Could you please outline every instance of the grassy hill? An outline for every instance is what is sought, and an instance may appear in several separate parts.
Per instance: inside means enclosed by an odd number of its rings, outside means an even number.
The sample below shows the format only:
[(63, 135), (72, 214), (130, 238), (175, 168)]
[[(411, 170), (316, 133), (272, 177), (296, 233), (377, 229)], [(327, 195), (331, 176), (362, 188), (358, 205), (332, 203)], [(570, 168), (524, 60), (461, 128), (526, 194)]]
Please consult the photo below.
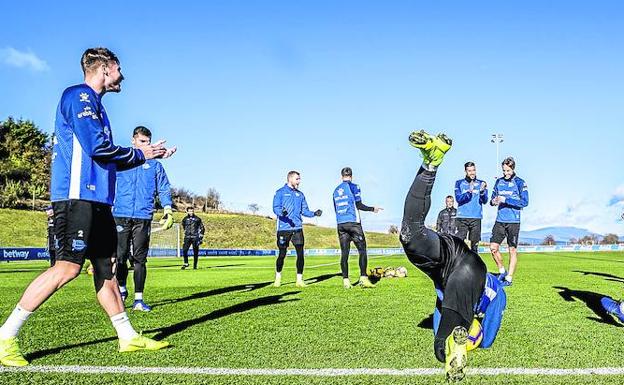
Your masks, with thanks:
[[(203, 247), (212, 248), (249, 248), (270, 249), (275, 248), (275, 221), (264, 217), (240, 214), (207, 214), (199, 213), (206, 227), (206, 235)], [(0, 246), (29, 247), (44, 247), (46, 243), (46, 218), (45, 213), (41, 212), (22, 210), (0, 209)], [(339, 248), (336, 229), (309, 225), (305, 225), (306, 248)], [(368, 232), (367, 237), (368, 247), (398, 247), (399, 243), (396, 235)], [(175, 222), (180, 222), (185, 213), (175, 213)]]

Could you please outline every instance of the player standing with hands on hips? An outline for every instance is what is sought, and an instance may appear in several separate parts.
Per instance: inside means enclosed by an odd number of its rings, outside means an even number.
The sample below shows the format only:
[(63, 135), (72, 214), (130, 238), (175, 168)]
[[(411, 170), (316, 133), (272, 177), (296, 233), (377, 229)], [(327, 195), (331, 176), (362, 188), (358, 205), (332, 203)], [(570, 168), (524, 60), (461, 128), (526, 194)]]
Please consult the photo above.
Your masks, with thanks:
[[(91, 260), (94, 270), (94, 284), (98, 302), (110, 318), (119, 338), (119, 351), (156, 350), (169, 346), (167, 342), (153, 340), (137, 333), (132, 326), (124, 308), (115, 274), (117, 235), (111, 208), (114, 199), (116, 171), (139, 166), (149, 159), (170, 157), (175, 152), (175, 148), (168, 149), (163, 146), (163, 141), (134, 148), (124, 148), (114, 144), (109, 121), (101, 100), (106, 93), (119, 93), (124, 78), (121, 73), (119, 60), (115, 54), (106, 48), (89, 48), (82, 54), (81, 63), (85, 82), (65, 89), (57, 108), (51, 169), (51, 198), (54, 214), (55, 233), (57, 244), (56, 263), (32, 281), (23, 294), (17, 305), (0, 329), (0, 363), (9, 366), (24, 366), (28, 363), (21, 353), (18, 345), (17, 334), (27, 319), (55, 292), (78, 276), (87, 257)], [(58, 324), (59, 332), (71, 333), (71, 325)], [(80, 325), (80, 319), (75, 319), (76, 325)]]
[[(498, 206), (498, 211), (496, 221), (493, 227), (490, 242), (490, 250), (494, 260), (499, 270), (499, 279), (504, 285), (509, 286), (512, 284), (512, 278), (517, 266), (517, 250), (520, 228), (521, 210), (528, 206), (529, 200), (528, 188), (526, 182), (515, 174), (515, 161), (511, 156), (502, 161), (503, 178), (498, 178), (494, 186), (491, 199), (491, 206)], [(505, 270), (501, 253), (500, 252), (500, 245), (506, 238), (510, 254), (509, 264), (509, 271)]]
[(277, 246), (279, 251), (276, 263), (276, 270), (274, 286), (278, 288), (281, 284), (281, 274), (288, 247), (291, 241), (295, 248), (297, 256), (296, 263), (297, 276), (296, 281), (296, 287), (305, 287), (306, 285), (303, 280), (304, 262), (304, 240), (302, 216), (310, 217), (321, 216), (322, 210), (311, 211), (308, 206), (307, 202), (303, 193), (298, 190), (300, 182), (300, 173), (296, 171), (290, 171), (287, 175), (287, 183), (281, 188), (276, 191), (273, 201), (273, 211), (277, 217)]

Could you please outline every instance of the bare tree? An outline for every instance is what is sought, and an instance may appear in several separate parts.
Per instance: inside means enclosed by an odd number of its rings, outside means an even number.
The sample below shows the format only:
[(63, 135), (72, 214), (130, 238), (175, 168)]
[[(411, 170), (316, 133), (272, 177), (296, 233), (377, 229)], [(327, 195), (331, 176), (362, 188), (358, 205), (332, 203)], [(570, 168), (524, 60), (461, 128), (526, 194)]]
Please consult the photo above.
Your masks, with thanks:
[(254, 216), (259, 210), (260, 209), (258, 204), (256, 203), (251, 203), (253, 204), (249, 204), (248, 207), (249, 211), (251, 211)]
[(206, 196), (206, 207), (209, 209), (218, 210), (222, 203), (222, 202), (220, 198), (220, 193), (214, 188), (209, 188), (207, 193)]
[(388, 233), (391, 234), (398, 234), (399, 232), (399, 230), (397, 226), (395, 225), (391, 225), (388, 230)]
[(619, 242), (619, 236), (615, 234), (611, 233), (605, 235), (601, 242), (603, 244), (618, 244)]
[(556, 243), (555, 239), (553, 235), (547, 235), (542, 242), (542, 245), (546, 245), (551, 246), (556, 244)]

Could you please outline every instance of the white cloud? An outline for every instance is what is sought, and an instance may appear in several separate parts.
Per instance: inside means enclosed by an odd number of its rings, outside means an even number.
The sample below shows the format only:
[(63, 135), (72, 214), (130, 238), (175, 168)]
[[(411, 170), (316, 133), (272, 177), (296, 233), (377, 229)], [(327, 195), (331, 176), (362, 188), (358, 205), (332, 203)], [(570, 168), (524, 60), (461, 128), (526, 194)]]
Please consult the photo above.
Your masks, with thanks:
[(48, 71), (49, 67), (45, 60), (41, 59), (33, 52), (29, 49), (28, 51), (21, 51), (11, 47), (8, 47), (0, 49), (0, 62), (8, 66), (19, 68), (25, 68), (37, 72)]
[(611, 233), (624, 234), (624, 223), (620, 216), (624, 207), (624, 202), (605, 202), (605, 200), (586, 197), (586, 198), (570, 203), (563, 208), (539, 209), (538, 208), (526, 210), (523, 214), (523, 230), (531, 230), (545, 227), (556, 226), (571, 226), (588, 229), (588, 230), (602, 234)]

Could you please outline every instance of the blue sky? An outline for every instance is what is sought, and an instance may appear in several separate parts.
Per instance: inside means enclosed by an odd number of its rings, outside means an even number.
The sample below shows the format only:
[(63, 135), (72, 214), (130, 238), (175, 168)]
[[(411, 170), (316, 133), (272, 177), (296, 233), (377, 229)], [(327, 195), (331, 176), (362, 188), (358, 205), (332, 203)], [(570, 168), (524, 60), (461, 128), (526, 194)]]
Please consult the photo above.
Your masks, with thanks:
[[(424, 128), (432, 132), (445, 131), (456, 141), (440, 172), (429, 222), (433, 222), (445, 195), (452, 192), (454, 180), (462, 178), (464, 161), (476, 161), (479, 176), (492, 184), (499, 172), (494, 145), (488, 141), (493, 131), (505, 134), (500, 156), (514, 155), (518, 174), (528, 182), (532, 202), (523, 215), (523, 230), (555, 225), (584, 227), (597, 232), (624, 234), (624, 226), (618, 217), (624, 208), (624, 179), (621, 171), (624, 136), (624, 3), (613, 1), (512, 1), (508, 2), (422, 1), (228, 1), (204, 2), (106, 2), (95, 8), (83, 2), (2, 3), (3, 26), (0, 30), (0, 120), (10, 116), (32, 119), (44, 130), (52, 132), (55, 107), (63, 88), (82, 81), (78, 60), (85, 47), (107, 46), (119, 55), (126, 79), (122, 93), (104, 98), (117, 143), (128, 145), (132, 128), (142, 123), (180, 150), (165, 166), (173, 184), (201, 193), (214, 186), (229, 208), (240, 209), (257, 202), (268, 213), (274, 191), (283, 184), (288, 169), (302, 171), (302, 188), (311, 207), (326, 211), (316, 224), (334, 226), (331, 195), (343, 166), (350, 165), (363, 191), (364, 203), (386, 208), (381, 214), (363, 214), (363, 224), (366, 229), (384, 230), (400, 222), (404, 198), (421, 158), (405, 141), (411, 130)], [(496, 210), (486, 208), (484, 232), (491, 227)]]

